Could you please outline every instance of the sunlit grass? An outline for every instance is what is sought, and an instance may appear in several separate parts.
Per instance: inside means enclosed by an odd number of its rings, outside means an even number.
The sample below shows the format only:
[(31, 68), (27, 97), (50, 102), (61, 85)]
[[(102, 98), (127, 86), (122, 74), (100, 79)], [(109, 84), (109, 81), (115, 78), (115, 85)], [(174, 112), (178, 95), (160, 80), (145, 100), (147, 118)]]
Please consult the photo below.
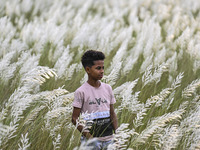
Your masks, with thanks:
[(83, 52), (89, 49), (96, 49), (105, 53), (105, 76), (102, 80), (112, 86), (117, 101), (115, 107), (120, 128), (116, 136), (116, 142), (109, 149), (116, 149), (129, 148), (142, 150), (147, 149), (200, 149), (199, 117), (200, 113), (200, 62), (199, 39), (200, 3), (194, 0), (188, 1), (184, 0), (176, 1), (156, 1), (152, 0), (136, 1), (76, 1), (69, 0), (53, 1), (47, 0), (41, 1), (37, 0), (33, 2), (29, 0), (17, 1), (7, 1), (3, 0), (0, 4), (0, 119), (0, 149), (4, 150), (23, 149), (77, 149), (82, 147), (87, 148), (80, 144), (80, 134), (71, 123), (73, 93), (85, 80), (85, 72), (81, 65), (80, 60)]

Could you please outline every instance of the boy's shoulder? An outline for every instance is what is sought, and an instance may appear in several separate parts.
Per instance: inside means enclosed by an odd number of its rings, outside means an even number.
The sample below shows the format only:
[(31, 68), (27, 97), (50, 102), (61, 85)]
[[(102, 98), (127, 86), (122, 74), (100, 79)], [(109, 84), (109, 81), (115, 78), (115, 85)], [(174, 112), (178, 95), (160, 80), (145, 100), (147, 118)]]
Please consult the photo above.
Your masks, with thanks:
[(112, 87), (108, 84), (103, 82), (101, 82), (101, 85), (104, 87), (110, 88)]
[(87, 83), (85, 83), (87, 82), (83, 83), (80, 87), (76, 89), (76, 93), (78, 91), (85, 91), (83, 90), (87, 89)]

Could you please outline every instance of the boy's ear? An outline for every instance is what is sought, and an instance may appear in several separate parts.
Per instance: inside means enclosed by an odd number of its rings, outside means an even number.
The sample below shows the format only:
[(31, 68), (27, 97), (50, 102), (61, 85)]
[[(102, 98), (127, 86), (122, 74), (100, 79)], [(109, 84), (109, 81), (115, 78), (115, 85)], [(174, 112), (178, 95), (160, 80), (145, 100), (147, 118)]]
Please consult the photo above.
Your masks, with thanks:
[(90, 67), (86, 66), (85, 70), (86, 70), (87, 73), (90, 73)]

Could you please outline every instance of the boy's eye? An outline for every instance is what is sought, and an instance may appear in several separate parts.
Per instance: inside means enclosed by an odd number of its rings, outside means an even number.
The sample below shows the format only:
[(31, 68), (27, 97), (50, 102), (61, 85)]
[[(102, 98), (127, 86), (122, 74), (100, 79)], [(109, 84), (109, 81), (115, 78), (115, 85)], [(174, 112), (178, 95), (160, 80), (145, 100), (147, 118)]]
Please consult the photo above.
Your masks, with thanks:
[(100, 70), (105, 68), (103, 67), (101, 67), (99, 66), (95, 69)]

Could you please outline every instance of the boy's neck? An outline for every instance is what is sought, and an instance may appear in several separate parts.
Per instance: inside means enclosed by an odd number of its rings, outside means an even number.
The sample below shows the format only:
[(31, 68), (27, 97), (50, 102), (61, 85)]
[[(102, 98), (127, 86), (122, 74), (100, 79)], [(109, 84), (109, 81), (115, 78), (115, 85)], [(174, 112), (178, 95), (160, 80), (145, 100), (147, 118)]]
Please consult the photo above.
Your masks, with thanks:
[(87, 81), (88, 83), (89, 84), (94, 87), (100, 87), (101, 84), (99, 80), (95, 81), (93, 80), (89, 80)]

